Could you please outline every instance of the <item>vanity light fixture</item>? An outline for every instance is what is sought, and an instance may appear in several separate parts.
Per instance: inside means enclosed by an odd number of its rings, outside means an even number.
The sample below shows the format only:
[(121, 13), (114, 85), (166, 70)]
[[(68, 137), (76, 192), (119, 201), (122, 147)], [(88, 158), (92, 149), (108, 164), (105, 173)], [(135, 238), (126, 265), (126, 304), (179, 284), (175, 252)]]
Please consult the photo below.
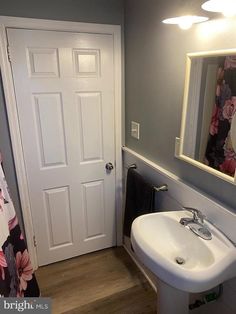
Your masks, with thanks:
[(204, 3), (201, 6), (204, 10), (212, 12), (217, 12), (221, 13), (226, 17), (232, 17), (236, 15), (236, 1), (234, 0), (209, 0)]
[(176, 24), (182, 29), (186, 30), (191, 28), (193, 24), (200, 23), (208, 20), (210, 18), (206, 17), (191, 15), (184, 15), (186, 16), (182, 16), (170, 18), (163, 20), (162, 22), (166, 24)]

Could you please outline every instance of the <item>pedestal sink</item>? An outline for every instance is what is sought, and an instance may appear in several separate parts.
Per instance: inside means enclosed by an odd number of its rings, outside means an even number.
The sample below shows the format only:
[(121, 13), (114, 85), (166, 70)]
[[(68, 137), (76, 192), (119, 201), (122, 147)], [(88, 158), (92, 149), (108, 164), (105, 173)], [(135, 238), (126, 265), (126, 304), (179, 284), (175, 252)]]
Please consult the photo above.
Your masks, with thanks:
[[(181, 314), (188, 313), (188, 293), (193, 293), (202, 292), (212, 288), (225, 281), (236, 276), (236, 249), (233, 243), (216, 228), (208, 222), (204, 223), (212, 234), (212, 240), (205, 240), (199, 237), (187, 228), (179, 223), (180, 219), (192, 215), (186, 211), (173, 211), (171, 212), (161, 212), (144, 215), (136, 218), (132, 225), (131, 239), (132, 245), (136, 254), (143, 264), (151, 270), (160, 280), (158, 304), (159, 304), (158, 314)], [(169, 299), (171, 294), (172, 300)]]

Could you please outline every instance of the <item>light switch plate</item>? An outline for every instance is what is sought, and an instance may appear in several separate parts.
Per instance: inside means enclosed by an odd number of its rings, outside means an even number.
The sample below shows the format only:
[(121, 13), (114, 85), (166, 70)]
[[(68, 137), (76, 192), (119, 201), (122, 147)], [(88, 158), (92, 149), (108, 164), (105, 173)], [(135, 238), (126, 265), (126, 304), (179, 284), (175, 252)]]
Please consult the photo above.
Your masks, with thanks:
[(140, 124), (136, 122), (132, 121), (131, 122), (131, 136), (139, 140), (140, 134)]

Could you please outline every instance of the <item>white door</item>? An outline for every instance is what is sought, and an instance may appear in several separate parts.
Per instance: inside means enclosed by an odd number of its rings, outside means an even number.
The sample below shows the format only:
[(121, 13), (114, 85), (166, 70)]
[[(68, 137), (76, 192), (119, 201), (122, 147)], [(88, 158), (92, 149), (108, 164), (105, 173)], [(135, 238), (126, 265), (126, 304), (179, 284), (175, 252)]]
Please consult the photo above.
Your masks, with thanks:
[(32, 216), (37, 245), (38, 264), (42, 265), (112, 246), (116, 244), (115, 216), (115, 170), (106, 171), (105, 166), (109, 161), (115, 166), (114, 105), (113, 37), (110, 35), (15, 29), (8, 29), (7, 34), (11, 58), (11, 63), (16, 96), (23, 151), (26, 168)]

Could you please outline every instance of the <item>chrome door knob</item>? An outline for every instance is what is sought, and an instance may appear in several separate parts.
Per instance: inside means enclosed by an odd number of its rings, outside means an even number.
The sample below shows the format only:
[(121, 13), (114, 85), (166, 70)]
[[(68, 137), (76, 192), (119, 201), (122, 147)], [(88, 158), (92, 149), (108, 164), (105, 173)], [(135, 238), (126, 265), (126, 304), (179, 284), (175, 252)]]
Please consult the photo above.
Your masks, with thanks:
[(107, 171), (110, 171), (114, 169), (114, 167), (112, 163), (110, 162), (106, 164), (105, 167)]

